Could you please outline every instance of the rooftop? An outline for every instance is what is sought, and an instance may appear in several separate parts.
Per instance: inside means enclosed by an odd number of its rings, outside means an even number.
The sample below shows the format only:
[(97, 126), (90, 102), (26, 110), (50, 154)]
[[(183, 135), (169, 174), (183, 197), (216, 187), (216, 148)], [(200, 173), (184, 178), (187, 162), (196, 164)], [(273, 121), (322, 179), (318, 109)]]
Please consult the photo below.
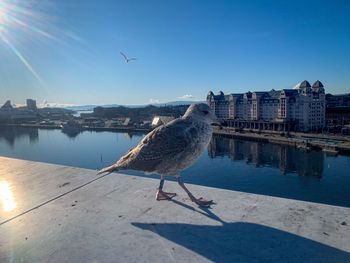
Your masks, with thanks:
[(310, 87), (311, 87), (310, 83), (308, 81), (304, 80), (300, 85), (299, 87), (301, 88)]
[(323, 88), (324, 87), (321, 81), (317, 80), (313, 85), (312, 87), (315, 88)]

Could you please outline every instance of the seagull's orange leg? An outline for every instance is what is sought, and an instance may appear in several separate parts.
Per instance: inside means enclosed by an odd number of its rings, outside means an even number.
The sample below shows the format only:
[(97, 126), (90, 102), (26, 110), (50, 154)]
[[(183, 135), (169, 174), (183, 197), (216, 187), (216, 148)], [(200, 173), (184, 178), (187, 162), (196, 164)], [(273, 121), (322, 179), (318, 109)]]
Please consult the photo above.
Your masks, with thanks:
[(163, 189), (164, 181), (164, 176), (161, 176), (161, 179), (159, 187), (157, 192), (156, 199), (157, 200), (167, 200), (171, 199), (176, 196), (176, 193), (173, 193), (165, 192), (161, 189)]
[(181, 180), (180, 176), (178, 176), (178, 182), (180, 186), (184, 189), (190, 198), (192, 202), (194, 202), (198, 205), (204, 207), (210, 207), (211, 203), (212, 205), (213, 200), (206, 200), (202, 198), (202, 197), (198, 199), (194, 197), (190, 191), (189, 191)]

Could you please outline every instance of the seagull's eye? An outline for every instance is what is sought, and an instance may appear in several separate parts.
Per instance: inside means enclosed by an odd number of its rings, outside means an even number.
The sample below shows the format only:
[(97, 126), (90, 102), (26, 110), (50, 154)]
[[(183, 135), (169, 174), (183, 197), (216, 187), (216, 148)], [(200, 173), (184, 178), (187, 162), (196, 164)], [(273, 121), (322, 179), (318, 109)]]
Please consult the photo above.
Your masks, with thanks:
[(205, 110), (202, 112), (206, 115), (210, 112), (207, 111)]

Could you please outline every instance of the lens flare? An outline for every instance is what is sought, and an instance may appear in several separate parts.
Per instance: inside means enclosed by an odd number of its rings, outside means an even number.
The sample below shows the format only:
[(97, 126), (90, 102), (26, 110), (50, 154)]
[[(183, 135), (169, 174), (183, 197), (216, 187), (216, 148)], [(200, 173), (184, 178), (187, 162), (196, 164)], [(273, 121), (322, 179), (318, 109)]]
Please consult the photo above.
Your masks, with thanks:
[(18, 19), (9, 15), (8, 14), (8, 19), (15, 22), (16, 23), (27, 29), (29, 29), (43, 36), (51, 39), (59, 41), (57, 40), (59, 39), (55, 37), (34, 26), (33, 25), (29, 25)]
[(53, 22), (57, 18), (52, 14), (52, 11), (57, 10), (52, 2), (51, 3), (38, 0), (0, 0), (0, 49), (1, 46), (9, 48), (41, 84), (41, 85), (46, 86), (44, 82), (28, 59), (30, 54), (32, 54), (29, 43), (37, 44), (39, 40), (46, 44), (48, 43), (43, 40), (51, 40), (63, 44), (67, 44), (66, 42), (71, 40), (70, 35), (74, 36), (73, 33), (57, 28)]
[(20, 60), (27, 68), (39, 82), (43, 85), (44, 83), (38, 74), (33, 68), (29, 62), (25, 58), (25, 57), (14, 44), (17, 41), (13, 41), (18, 34), (18, 30), (22, 29), (18, 27), (21, 27), (26, 30), (30, 30), (48, 38), (54, 38), (50, 35), (40, 29), (25, 22), (20, 19), (34, 19), (34, 13), (29, 10), (30, 5), (28, 5), (22, 1), (18, 1), (0, 0), (0, 41), (9, 47), (10, 49)]
[(12, 188), (11, 184), (6, 181), (1, 181), (0, 184), (0, 199), (2, 202), (4, 211), (7, 212), (9, 212), (15, 209), (16, 208), (16, 204), (14, 196), (12, 190), (13, 186)]
[(0, 32), (0, 37), (10, 48), (24, 64), (28, 69), (36, 78), (42, 85), (45, 85), (41, 78), (40, 77), (37, 73), (23, 56), (17, 49), (15, 46), (13, 46), (11, 42), (9, 42), (7, 38)]

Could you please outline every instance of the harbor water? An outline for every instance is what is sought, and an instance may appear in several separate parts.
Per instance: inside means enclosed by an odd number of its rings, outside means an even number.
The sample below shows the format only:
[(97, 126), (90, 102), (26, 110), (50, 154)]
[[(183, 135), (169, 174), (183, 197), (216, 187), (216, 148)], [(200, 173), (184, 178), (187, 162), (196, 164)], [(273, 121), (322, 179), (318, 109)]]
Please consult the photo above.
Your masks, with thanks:
[[(350, 157), (343, 155), (332, 156), (320, 151), (306, 151), (287, 146), (225, 138), (213, 137), (208, 149), (194, 165), (181, 173), (183, 182), (219, 188), (294, 199), (350, 207)], [(86, 131), (75, 134), (65, 134), (60, 130), (53, 130), (33, 128), (5, 127), (0, 127), (0, 155), (14, 158), (51, 163), (98, 170), (116, 161), (131, 148), (136, 146), (145, 134), (136, 133), (98, 132)], [(134, 171), (122, 171), (122, 173), (145, 176), (143, 173)], [(157, 174), (150, 177), (158, 178)]]

